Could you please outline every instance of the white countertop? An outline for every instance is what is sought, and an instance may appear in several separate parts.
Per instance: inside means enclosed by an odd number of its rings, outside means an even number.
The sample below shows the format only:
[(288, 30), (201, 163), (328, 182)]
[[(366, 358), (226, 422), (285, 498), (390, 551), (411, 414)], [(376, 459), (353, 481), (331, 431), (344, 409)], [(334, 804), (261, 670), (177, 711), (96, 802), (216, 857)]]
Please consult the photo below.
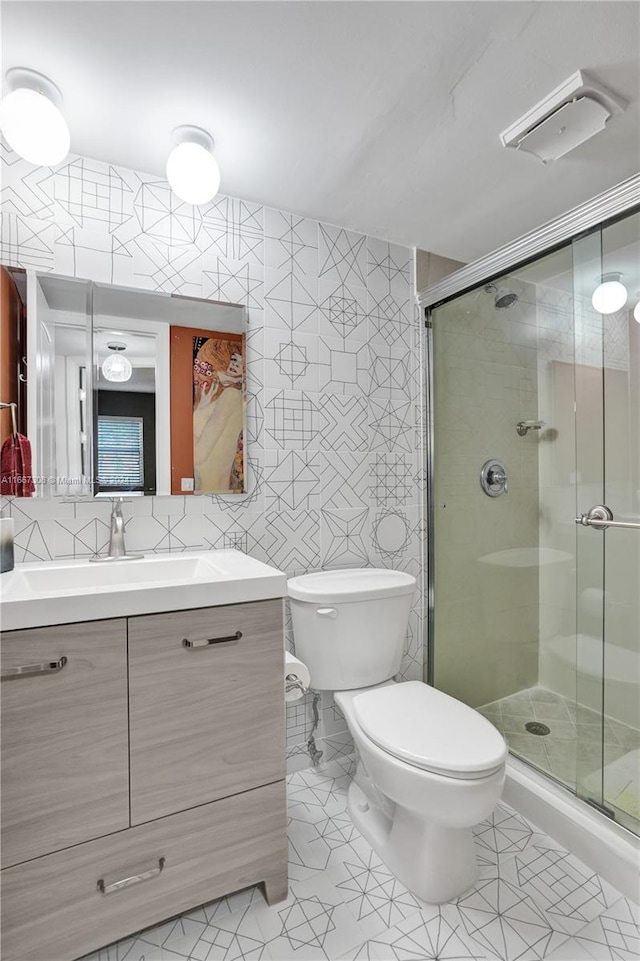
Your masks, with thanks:
[(146, 555), (143, 559), (92, 564), (85, 560), (17, 564), (14, 570), (0, 575), (0, 625), (5, 631), (59, 624), (191, 609), (269, 599), (286, 596), (287, 579), (285, 574), (239, 551), (231, 550)]

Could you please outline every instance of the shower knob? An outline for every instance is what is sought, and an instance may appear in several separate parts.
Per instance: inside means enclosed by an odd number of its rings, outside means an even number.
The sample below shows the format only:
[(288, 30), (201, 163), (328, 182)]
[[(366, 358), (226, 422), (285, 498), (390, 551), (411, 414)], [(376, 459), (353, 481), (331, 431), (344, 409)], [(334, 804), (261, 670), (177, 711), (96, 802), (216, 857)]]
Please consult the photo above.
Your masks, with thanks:
[(508, 481), (506, 465), (502, 461), (492, 458), (484, 463), (481, 469), (480, 476), (480, 484), (482, 489), (487, 496), (494, 497), (500, 496), (508, 491)]

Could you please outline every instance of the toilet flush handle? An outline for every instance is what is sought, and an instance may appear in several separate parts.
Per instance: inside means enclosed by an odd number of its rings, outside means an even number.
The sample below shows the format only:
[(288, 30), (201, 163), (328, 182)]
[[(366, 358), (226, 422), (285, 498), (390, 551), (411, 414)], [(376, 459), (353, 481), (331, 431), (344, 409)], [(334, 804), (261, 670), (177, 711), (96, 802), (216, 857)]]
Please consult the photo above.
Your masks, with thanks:
[(337, 610), (333, 608), (319, 608), (315, 610), (317, 614), (324, 617), (328, 617), (333, 619), (337, 617)]

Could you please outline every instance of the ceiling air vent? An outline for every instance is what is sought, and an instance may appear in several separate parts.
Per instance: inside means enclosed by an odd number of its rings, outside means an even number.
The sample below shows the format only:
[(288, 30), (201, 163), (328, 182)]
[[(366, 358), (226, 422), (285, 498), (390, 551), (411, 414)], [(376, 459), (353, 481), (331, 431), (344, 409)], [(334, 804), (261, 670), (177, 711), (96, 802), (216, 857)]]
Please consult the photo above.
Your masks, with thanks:
[(561, 157), (593, 136), (604, 128), (610, 116), (624, 112), (628, 105), (626, 101), (589, 77), (584, 71), (577, 71), (558, 87), (500, 134), (501, 143), (505, 146), (530, 153), (546, 164)]

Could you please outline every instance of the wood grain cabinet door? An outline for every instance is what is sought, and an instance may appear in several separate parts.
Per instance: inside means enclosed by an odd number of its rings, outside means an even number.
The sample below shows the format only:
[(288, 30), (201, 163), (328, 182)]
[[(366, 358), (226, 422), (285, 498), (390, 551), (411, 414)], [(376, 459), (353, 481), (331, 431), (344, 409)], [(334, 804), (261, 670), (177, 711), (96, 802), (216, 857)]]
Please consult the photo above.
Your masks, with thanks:
[(127, 653), (126, 620), (120, 619), (9, 632), (2, 635), (0, 651), (1, 689), (1, 715), (0, 744), (2, 779), (0, 793), (2, 868), (128, 827), (129, 823), (127, 681)]
[(130, 739), (131, 813), (132, 824), (137, 824), (282, 779), (285, 774), (282, 600), (267, 601), (129, 618)]

